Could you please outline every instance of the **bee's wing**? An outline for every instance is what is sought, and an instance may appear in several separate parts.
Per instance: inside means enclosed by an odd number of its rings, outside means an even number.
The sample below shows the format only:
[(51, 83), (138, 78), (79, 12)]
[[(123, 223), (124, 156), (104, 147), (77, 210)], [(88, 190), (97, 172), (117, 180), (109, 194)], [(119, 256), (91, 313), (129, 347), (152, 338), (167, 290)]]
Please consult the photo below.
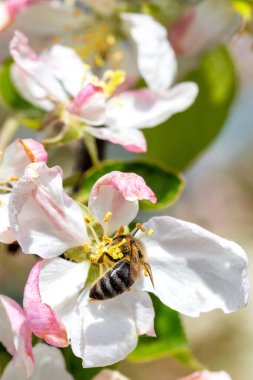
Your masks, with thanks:
[(130, 274), (134, 280), (140, 278), (142, 268), (142, 264), (139, 255), (138, 248), (135, 243), (130, 243), (131, 245), (130, 264)]

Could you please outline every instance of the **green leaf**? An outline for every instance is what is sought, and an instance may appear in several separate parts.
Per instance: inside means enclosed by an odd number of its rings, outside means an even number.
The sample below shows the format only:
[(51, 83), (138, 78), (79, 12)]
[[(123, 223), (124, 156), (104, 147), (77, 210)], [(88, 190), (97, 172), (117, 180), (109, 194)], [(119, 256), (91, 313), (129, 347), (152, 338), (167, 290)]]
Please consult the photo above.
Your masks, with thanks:
[(201, 365), (194, 357), (189, 346), (179, 314), (175, 311), (162, 304), (157, 297), (151, 295), (155, 311), (155, 330), (157, 337), (153, 338), (145, 336), (140, 336), (137, 348), (128, 356), (128, 360), (138, 362), (152, 361), (167, 356), (173, 356), (186, 365), (194, 369), (200, 369)]
[(170, 119), (158, 127), (150, 129), (145, 129), (145, 134), (148, 144), (148, 151), (144, 157), (160, 160), (177, 169), (182, 170), (190, 164), (192, 160), (196, 158), (199, 153), (211, 143), (221, 130), (227, 117), (230, 106), (235, 94), (236, 88), (236, 79), (235, 72), (232, 60), (227, 50), (224, 46), (220, 46), (203, 57), (197, 69), (188, 76), (185, 80), (193, 81), (197, 83), (199, 87), (199, 94), (194, 104), (187, 110), (174, 116)]
[(22, 110), (27, 109), (33, 107), (21, 97), (17, 91), (12, 81), (10, 73), (11, 66), (13, 62), (10, 60), (8, 60), (4, 62), (0, 68), (0, 97), (4, 105), (13, 109), (18, 110)]
[(5, 347), (1, 344), (0, 345), (0, 375), (2, 374), (6, 366), (10, 360), (11, 359), (11, 355), (6, 351)]
[(88, 201), (92, 187), (100, 177), (112, 171), (133, 172), (143, 177), (146, 182), (156, 194), (158, 200), (156, 204), (146, 201), (140, 201), (140, 208), (142, 209), (149, 210), (167, 207), (175, 202), (180, 194), (184, 186), (184, 181), (181, 175), (169, 168), (164, 164), (158, 163), (154, 161), (144, 160), (137, 160), (135, 161), (124, 162), (118, 161), (104, 161), (101, 163), (101, 167), (93, 167), (86, 172), (82, 184), (81, 189), (77, 195), (77, 200), (84, 203)]

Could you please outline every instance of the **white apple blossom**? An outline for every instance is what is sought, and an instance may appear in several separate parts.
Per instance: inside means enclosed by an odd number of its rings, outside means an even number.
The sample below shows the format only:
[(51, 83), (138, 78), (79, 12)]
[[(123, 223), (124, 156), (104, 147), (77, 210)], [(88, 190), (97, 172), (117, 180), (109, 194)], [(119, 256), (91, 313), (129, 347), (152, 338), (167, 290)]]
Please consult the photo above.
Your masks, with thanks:
[(0, 242), (7, 243), (11, 243), (16, 240), (15, 236), (10, 226), (8, 210), (9, 200), (13, 186), (16, 182), (23, 174), (26, 166), (32, 162), (43, 162), (47, 161), (47, 153), (42, 144), (32, 139), (19, 139), (8, 146), (3, 155), (0, 161)]
[[(83, 367), (105, 366), (124, 359), (136, 346), (140, 334), (155, 335), (153, 324), (154, 312), (151, 300), (147, 292), (152, 292), (167, 306), (189, 316), (195, 317), (204, 312), (219, 308), (228, 313), (245, 306), (248, 297), (247, 258), (242, 248), (235, 243), (217, 236), (194, 224), (175, 219), (168, 216), (154, 217), (142, 225), (136, 223), (136, 228), (130, 233), (127, 226), (138, 214), (138, 200), (145, 199), (155, 202), (157, 198), (141, 177), (132, 173), (112, 172), (102, 177), (95, 183), (91, 192), (88, 209), (81, 207), (65, 194), (62, 187), (62, 173), (59, 167), (47, 168), (46, 164), (29, 164), (24, 175), (18, 182), (11, 193), (10, 214), (11, 225), (19, 243), (25, 253), (35, 253), (46, 259), (37, 263), (32, 270), (26, 285), (24, 296), (24, 306), (33, 332), (50, 344), (62, 347), (71, 344), (74, 354), (83, 358)], [(90, 302), (90, 291), (94, 283), (91, 274), (94, 269), (104, 273), (107, 267), (112, 265), (112, 259), (119, 260), (123, 257), (121, 248), (128, 233), (140, 244), (153, 273), (154, 288), (149, 277), (143, 275), (135, 282), (130, 291), (117, 296), (110, 283), (106, 285), (115, 297), (100, 301)], [(74, 261), (68, 261), (58, 256), (63, 253)], [(111, 258), (108, 262), (103, 260), (105, 253)]]
[[(27, 39), (21, 32), (16, 32), (10, 44), (10, 50), (15, 63), (12, 67), (12, 79), (20, 94), (28, 101), (48, 111), (52, 111), (67, 125), (78, 122), (85, 133), (89, 133), (97, 138), (107, 140), (113, 143), (122, 145), (125, 149), (136, 152), (146, 152), (146, 140), (140, 129), (153, 127), (163, 122), (176, 113), (185, 110), (194, 102), (198, 91), (196, 84), (189, 82), (178, 84), (170, 88), (171, 83), (167, 80), (168, 88), (157, 90), (145, 88), (129, 91), (125, 91), (115, 95), (115, 88), (122, 82), (123, 78), (121, 71), (105, 71), (102, 82), (94, 77), (90, 71), (84, 65), (81, 59), (76, 54), (73, 49), (58, 45), (53, 46), (49, 52), (38, 57), (30, 47)], [(168, 53), (167, 68), (169, 72), (174, 66), (174, 56)], [(157, 69), (158, 61), (155, 62), (153, 67)], [(166, 71), (163, 66), (162, 73)]]
[(66, 371), (63, 357), (59, 350), (54, 347), (50, 347), (45, 344), (40, 343), (33, 347), (31, 341), (32, 334), (24, 311), (15, 301), (6, 296), (0, 295), (0, 341), (6, 348), (13, 357), (11, 361), (7, 365), (1, 377), (1, 380), (22, 380), (26, 379), (35, 380), (43, 380), (47, 379), (62, 380), (73, 380), (72, 376)]

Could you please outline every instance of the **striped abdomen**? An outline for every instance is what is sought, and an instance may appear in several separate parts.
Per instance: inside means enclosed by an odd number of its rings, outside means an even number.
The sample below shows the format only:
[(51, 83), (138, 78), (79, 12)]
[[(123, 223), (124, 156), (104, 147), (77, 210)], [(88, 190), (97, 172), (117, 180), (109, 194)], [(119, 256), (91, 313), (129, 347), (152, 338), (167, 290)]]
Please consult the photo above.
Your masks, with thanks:
[(91, 299), (98, 300), (104, 300), (113, 298), (123, 293), (133, 285), (135, 281), (130, 274), (130, 263), (127, 261), (121, 261), (108, 271), (100, 278), (98, 280), (91, 289), (89, 295)]

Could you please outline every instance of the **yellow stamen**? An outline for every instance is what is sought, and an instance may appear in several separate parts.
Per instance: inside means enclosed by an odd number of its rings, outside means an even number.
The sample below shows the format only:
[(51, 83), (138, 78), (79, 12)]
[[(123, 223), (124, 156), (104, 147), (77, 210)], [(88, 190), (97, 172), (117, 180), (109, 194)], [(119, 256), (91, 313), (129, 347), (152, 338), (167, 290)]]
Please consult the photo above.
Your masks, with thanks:
[(140, 223), (136, 223), (136, 227), (143, 232), (147, 232), (146, 231), (142, 224)]
[(90, 255), (90, 257), (89, 258), (92, 263), (96, 263), (97, 262), (97, 258), (96, 255)]
[(109, 222), (110, 218), (111, 220), (112, 213), (111, 212), (107, 212), (107, 213), (104, 218), (104, 220), (103, 218), (104, 222)]
[(155, 230), (151, 229), (150, 230), (146, 232), (147, 237), (148, 236), (150, 236), (155, 232), (153, 231)]
[(124, 233), (125, 228), (123, 227), (125, 226), (120, 226), (117, 231), (118, 234), (120, 234)]
[(85, 216), (84, 219), (85, 223), (89, 224), (91, 222), (89, 217)]
[(10, 179), (8, 180), (13, 181), (18, 181), (20, 179), (17, 177), (10, 177)]
[(108, 96), (112, 95), (115, 91), (117, 87), (125, 81), (125, 72), (121, 70), (117, 70), (113, 71), (114, 70), (109, 70), (105, 72), (103, 78), (103, 83), (104, 81), (103, 88), (104, 90), (106, 95)]
[(113, 239), (105, 235), (104, 237), (103, 235), (103, 240), (104, 242), (109, 244), (110, 243), (114, 240)]

